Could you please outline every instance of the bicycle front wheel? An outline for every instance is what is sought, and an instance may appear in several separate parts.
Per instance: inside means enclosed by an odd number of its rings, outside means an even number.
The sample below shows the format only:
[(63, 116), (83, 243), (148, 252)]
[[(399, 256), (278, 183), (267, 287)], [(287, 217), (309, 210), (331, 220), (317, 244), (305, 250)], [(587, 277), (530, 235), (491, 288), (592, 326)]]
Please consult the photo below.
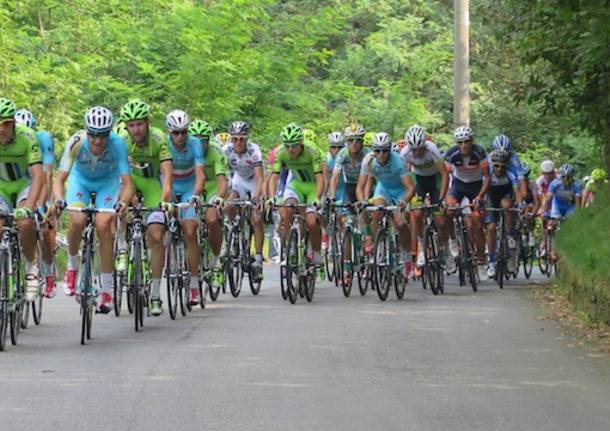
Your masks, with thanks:
[(299, 234), (296, 228), (292, 228), (290, 232), (289, 240), (287, 246), (287, 284), (286, 295), (292, 305), (295, 303), (299, 294), (300, 282), (300, 264), (301, 259), (299, 247)]
[(341, 267), (340, 274), (343, 293), (345, 297), (349, 297), (351, 292), (354, 272), (353, 266), (354, 264), (354, 243), (351, 229), (347, 227), (344, 234), (341, 248), (342, 256), (340, 256)]
[(228, 252), (228, 258), (229, 262), (228, 269), (229, 286), (232, 296), (236, 298), (239, 296), (241, 290), (243, 278), (243, 271), (241, 259), (241, 253), (247, 251), (241, 250), (240, 231), (234, 227), (229, 233)]
[(178, 272), (178, 266), (176, 258), (176, 244), (172, 242), (167, 248), (166, 252), (165, 275), (167, 287), (167, 298), (169, 313), (172, 320), (176, 320), (178, 301), (178, 278), (182, 276)]
[(134, 245), (133, 250), (133, 282), (132, 287), (134, 294), (134, 329), (137, 333), (143, 325), (143, 317), (144, 309), (143, 298), (144, 290), (142, 272), (142, 253), (141, 244), (138, 240)]
[(377, 293), (380, 300), (384, 301), (388, 298), (392, 275), (392, 268), (390, 260), (390, 239), (386, 229), (380, 229), (375, 240), (374, 257), (374, 282)]

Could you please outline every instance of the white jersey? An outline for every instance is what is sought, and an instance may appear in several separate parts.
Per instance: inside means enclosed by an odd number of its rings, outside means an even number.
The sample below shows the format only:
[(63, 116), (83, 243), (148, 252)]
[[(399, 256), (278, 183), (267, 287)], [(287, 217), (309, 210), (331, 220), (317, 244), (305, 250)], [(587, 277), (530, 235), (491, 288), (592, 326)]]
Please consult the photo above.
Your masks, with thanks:
[(234, 150), (232, 141), (223, 147), (223, 150), (227, 157), (232, 178), (235, 179), (236, 176), (243, 180), (250, 181), (254, 180), (254, 171), (256, 167), (263, 167), (263, 160), (261, 150), (257, 144), (250, 142), (247, 143), (246, 151), (242, 154), (237, 154)]
[(414, 153), (409, 145), (402, 149), (400, 156), (405, 163), (411, 167), (412, 172), (420, 176), (429, 176), (436, 175), (439, 171), (438, 167), (444, 161), (440, 151), (434, 142), (427, 140), (425, 143), (425, 151), (422, 157), (415, 157)]

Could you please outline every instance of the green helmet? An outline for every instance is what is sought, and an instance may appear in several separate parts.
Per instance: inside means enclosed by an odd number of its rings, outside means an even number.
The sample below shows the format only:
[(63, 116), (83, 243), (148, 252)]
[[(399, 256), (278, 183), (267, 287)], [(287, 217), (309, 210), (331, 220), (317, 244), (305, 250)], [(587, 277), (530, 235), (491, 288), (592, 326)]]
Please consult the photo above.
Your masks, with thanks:
[(280, 138), (284, 144), (295, 144), (302, 143), (304, 139), (304, 135), (303, 130), (297, 123), (291, 123), (284, 127), (280, 134)]
[(0, 120), (9, 119), (13, 119), (16, 111), (16, 107), (15, 103), (11, 100), (2, 97), (0, 100)]
[(363, 146), (366, 147), (372, 147), (373, 141), (375, 134), (374, 132), (366, 132), (363, 139)]
[(304, 139), (311, 142), (313, 144), (315, 144), (317, 141), (317, 136), (315, 132), (313, 130), (309, 129), (303, 129), (303, 131)]
[(188, 130), (190, 135), (195, 136), (206, 138), (209, 142), (214, 134), (212, 126), (207, 122), (203, 120), (197, 119), (191, 122)]
[(598, 168), (593, 170), (591, 174), (591, 178), (596, 182), (601, 182), (605, 180), (607, 176), (606, 172), (603, 168)]
[(150, 113), (150, 109), (149, 105), (144, 102), (140, 100), (132, 100), (125, 104), (121, 110), (120, 115), (121, 120), (125, 122), (136, 120), (142, 120), (148, 118)]

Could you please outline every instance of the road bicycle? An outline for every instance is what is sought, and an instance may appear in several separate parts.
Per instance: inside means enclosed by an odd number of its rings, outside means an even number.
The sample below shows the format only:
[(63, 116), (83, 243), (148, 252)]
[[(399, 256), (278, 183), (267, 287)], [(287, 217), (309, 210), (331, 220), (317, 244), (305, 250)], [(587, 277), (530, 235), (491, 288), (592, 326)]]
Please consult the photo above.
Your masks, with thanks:
[(444, 248), (441, 243), (435, 220), (439, 207), (439, 204), (422, 205), (416, 209), (423, 211), (424, 222), (423, 242), (425, 261), (423, 274), (421, 279), (425, 289), (428, 285), (435, 296), (444, 293), (445, 255)]
[(460, 286), (464, 286), (467, 278), (474, 292), (477, 292), (478, 288), (477, 259), (476, 252), (470, 239), (469, 233), (465, 223), (466, 214), (464, 212), (467, 207), (453, 206), (446, 209), (453, 212), (455, 233), (460, 253), (456, 261)]

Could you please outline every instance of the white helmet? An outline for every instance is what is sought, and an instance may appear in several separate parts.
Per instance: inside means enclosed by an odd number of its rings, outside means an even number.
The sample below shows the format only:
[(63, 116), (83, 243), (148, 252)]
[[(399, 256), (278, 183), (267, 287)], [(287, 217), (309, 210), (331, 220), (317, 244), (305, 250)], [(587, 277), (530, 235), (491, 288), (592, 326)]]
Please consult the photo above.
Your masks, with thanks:
[(392, 146), (391, 138), (390, 135), (384, 132), (379, 132), (374, 135), (373, 139), (372, 144), (374, 150), (390, 150)]
[(454, 136), (455, 141), (458, 142), (469, 140), (473, 138), (473, 132), (471, 128), (467, 126), (463, 126), (455, 129)]
[(184, 111), (180, 110), (174, 110), (167, 114), (165, 123), (166, 127), (169, 131), (183, 131), (188, 129), (190, 122), (189, 116)]
[(113, 114), (109, 109), (102, 106), (96, 106), (89, 109), (85, 115), (85, 126), (88, 132), (95, 133), (104, 133), (112, 131), (113, 121)]
[(540, 168), (540, 169), (543, 174), (548, 173), (553, 173), (555, 170), (555, 166), (553, 161), (551, 160), (546, 160), (541, 163)]
[(14, 117), (17, 124), (22, 124), (30, 128), (35, 128), (37, 123), (35, 117), (32, 112), (25, 109), (21, 109), (16, 111)]
[(424, 129), (418, 125), (412, 125), (409, 129), (405, 134), (405, 139), (412, 150), (416, 148), (421, 148), (425, 146), (426, 134)]
[(342, 132), (332, 132), (328, 134), (329, 147), (344, 147), (345, 145), (344, 136)]

